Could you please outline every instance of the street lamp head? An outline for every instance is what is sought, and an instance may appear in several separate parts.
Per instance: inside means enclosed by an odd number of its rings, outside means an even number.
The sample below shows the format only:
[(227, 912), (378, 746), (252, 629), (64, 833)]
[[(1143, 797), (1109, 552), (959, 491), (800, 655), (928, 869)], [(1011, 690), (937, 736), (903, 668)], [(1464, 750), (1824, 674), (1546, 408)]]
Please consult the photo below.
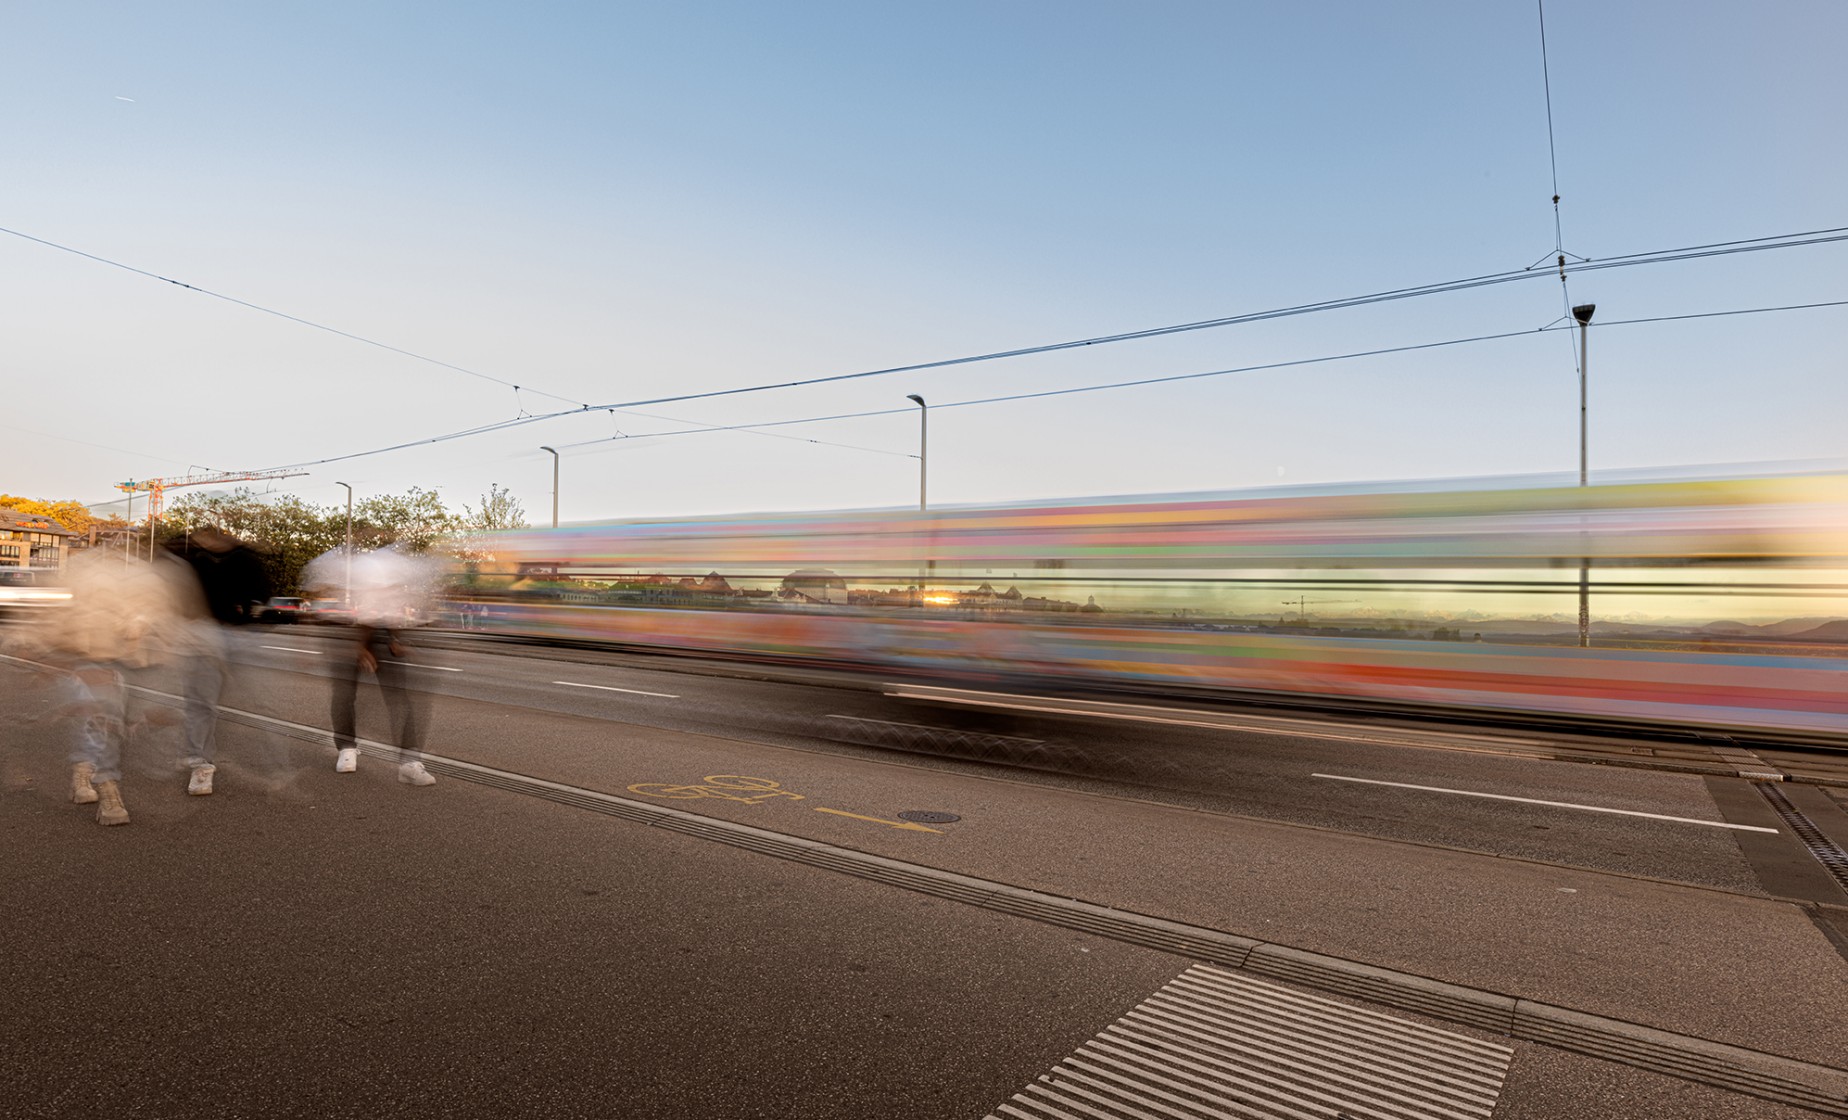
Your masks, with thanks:
[(914, 394), (909, 394), (906, 399), (911, 400), (921, 407), (926, 407), (926, 402), (920, 395)]
[(1572, 306), (1571, 312), (1575, 320), (1582, 325), (1590, 323), (1596, 308), (1596, 304), (1588, 304)]

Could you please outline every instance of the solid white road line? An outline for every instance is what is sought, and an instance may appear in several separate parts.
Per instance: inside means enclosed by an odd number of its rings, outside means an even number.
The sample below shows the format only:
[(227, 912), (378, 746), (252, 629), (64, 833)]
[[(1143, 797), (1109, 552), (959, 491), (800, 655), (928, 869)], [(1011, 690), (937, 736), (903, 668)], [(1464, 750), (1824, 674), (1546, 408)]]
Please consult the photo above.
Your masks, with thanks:
[(382, 663), (397, 665), (405, 667), (423, 669), (435, 671), (460, 672), (465, 670), (456, 668), (398, 661), (386, 661)]
[(1632, 816), (1649, 819), (1737, 830), (1778, 834), (1777, 829), (1611, 808), (1462, 790), (1320, 773), (1313, 773), (1311, 777), (1343, 781), (1538, 805), (1601, 813)]
[(638, 695), (663, 698), (678, 699), (679, 695), (601, 685), (559, 680), (554, 680), (553, 684), (573, 687), (593, 689)]
[(304, 649), (293, 647), (287, 647), (272, 645), (264, 645), (260, 648), (292, 652), (311, 655), (320, 655), (322, 651), (318, 650)]

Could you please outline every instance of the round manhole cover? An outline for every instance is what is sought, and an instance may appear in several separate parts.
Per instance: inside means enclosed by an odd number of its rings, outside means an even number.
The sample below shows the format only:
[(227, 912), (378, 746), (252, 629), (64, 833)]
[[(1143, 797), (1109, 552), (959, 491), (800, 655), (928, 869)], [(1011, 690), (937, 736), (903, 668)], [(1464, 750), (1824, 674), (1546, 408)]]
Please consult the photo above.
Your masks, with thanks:
[(901, 812), (897, 814), (900, 819), (916, 823), (927, 824), (943, 824), (955, 822), (961, 819), (958, 815), (950, 813), (937, 811), (914, 810)]

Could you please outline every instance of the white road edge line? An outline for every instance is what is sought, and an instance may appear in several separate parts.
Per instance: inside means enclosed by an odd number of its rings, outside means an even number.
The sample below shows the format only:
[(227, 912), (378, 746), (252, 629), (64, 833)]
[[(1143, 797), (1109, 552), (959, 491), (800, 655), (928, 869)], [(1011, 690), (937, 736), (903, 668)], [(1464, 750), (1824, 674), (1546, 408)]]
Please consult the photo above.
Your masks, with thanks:
[(294, 647), (287, 647), (272, 645), (262, 645), (261, 648), (291, 652), (312, 655), (319, 655), (323, 652), (319, 650), (302, 649)]
[(1313, 773), (1311, 777), (1335, 780), (1530, 804), (1601, 813), (1631, 816), (1657, 820), (1763, 833), (1778, 834), (1779, 829), (1618, 809), (1471, 791), (1453, 789), (1321, 773)]
[(553, 684), (573, 687), (593, 689), (645, 696), (675, 699), (680, 697), (676, 694), (669, 694), (617, 687), (559, 680), (554, 680)]

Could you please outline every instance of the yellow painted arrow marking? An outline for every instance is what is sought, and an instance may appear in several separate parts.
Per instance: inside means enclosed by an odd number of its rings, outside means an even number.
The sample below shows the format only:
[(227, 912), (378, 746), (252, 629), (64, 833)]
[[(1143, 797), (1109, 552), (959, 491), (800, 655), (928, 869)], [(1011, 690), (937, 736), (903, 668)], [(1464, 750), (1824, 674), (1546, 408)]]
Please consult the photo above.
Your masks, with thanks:
[(815, 808), (814, 811), (882, 824), (901, 829), (941, 834), (942, 831), (912, 822), (890, 820), (843, 811), (825, 808)]

